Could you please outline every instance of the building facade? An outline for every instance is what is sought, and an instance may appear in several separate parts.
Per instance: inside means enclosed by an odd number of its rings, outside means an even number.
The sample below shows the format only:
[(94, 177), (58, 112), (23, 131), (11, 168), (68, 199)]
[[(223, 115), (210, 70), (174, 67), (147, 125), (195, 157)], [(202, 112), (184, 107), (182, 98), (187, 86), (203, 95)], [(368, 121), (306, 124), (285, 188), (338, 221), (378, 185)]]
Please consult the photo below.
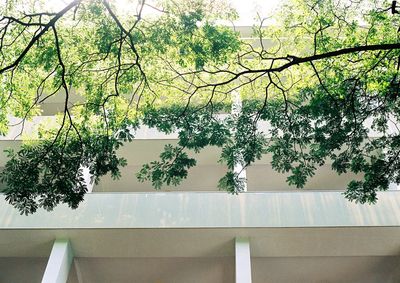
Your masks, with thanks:
[[(122, 179), (114, 181), (107, 175), (88, 195), (76, 211), (60, 204), (52, 213), (41, 210), (30, 216), (21, 215), (1, 197), (0, 212), (0, 282), (21, 283), (29, 282), (108, 283), (121, 282), (158, 283), (293, 282), (400, 282), (400, 191), (394, 190), (380, 193), (377, 205), (361, 205), (347, 201), (342, 193), (349, 180), (361, 176), (345, 175), (338, 176), (331, 170), (329, 162), (319, 169), (303, 191), (292, 188), (285, 183), (286, 176), (272, 170), (269, 156), (264, 157), (247, 169), (247, 191), (236, 196), (217, 190), (217, 183), (226, 171), (226, 167), (218, 162), (219, 154), (218, 148), (207, 148), (197, 156), (198, 165), (191, 170), (187, 179), (177, 187), (168, 187), (156, 192), (150, 184), (138, 182), (135, 175), (142, 164), (157, 159), (165, 144), (176, 144), (178, 136), (163, 134), (143, 126), (137, 131), (135, 140), (121, 149), (120, 154), (127, 158), (129, 165), (122, 169)], [(14, 127), (7, 137), (0, 137), (0, 148), (18, 148), (20, 140), (14, 138), (20, 130)], [(62, 103), (55, 98), (44, 105), (44, 115), (53, 115)], [(5, 156), (0, 154), (0, 167), (6, 163)]]
[[(216, 190), (217, 180), (224, 175), (226, 168), (218, 162), (218, 149), (208, 148), (198, 156), (198, 166), (191, 170), (188, 178), (178, 188), (170, 187), (157, 192), (148, 183), (139, 183), (134, 175), (143, 163), (156, 159), (166, 143), (176, 143), (176, 136), (161, 134), (152, 129), (140, 128), (133, 142), (122, 148), (120, 154), (126, 157), (129, 165), (123, 169), (122, 178), (116, 182), (106, 176), (86, 197), (84, 202), (75, 211), (61, 205), (52, 212), (40, 211), (33, 215), (21, 215), (3, 199), (0, 208), (0, 282), (66, 282), (71, 283), (94, 282), (329, 282), (400, 282), (400, 191), (394, 190), (380, 193), (377, 205), (362, 205), (348, 202), (341, 193), (352, 176), (338, 176), (331, 172), (328, 164), (320, 169), (304, 190), (291, 189), (285, 182), (285, 177), (273, 171), (270, 166), (268, 156), (247, 169), (248, 191), (236, 196)], [(17, 147), (20, 141), (4, 137), (0, 142), (2, 147)], [(2, 156), (1, 165), (6, 161)]]

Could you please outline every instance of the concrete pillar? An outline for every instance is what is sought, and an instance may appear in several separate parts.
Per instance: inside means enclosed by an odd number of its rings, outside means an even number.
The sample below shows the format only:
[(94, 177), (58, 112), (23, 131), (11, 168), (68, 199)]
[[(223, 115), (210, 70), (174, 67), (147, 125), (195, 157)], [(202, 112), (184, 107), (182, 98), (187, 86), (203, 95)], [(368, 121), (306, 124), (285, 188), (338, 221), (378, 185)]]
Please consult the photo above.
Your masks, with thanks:
[(67, 283), (68, 276), (73, 258), (73, 254), (71, 246), (68, 240), (56, 240), (53, 245), (53, 247), (43, 276), (42, 283)]
[(92, 176), (89, 171), (89, 168), (87, 167), (81, 166), (85, 183), (87, 187), (88, 191), (88, 193), (91, 193), (93, 189), (94, 183), (92, 182), (91, 181)]
[[(243, 156), (239, 155), (238, 158), (237, 162), (234, 164), (234, 168), (233, 172), (237, 174), (240, 180), (244, 181), (244, 186), (243, 191), (247, 192), (247, 179), (246, 170), (243, 165), (244, 165)], [(239, 92), (235, 91), (232, 94), (232, 104), (231, 115), (234, 117), (239, 117), (242, 110), (242, 103), (241, 98)]]
[(235, 241), (235, 282), (238, 283), (250, 283), (252, 282), (251, 275), (251, 267), (250, 246), (249, 239), (247, 238), (236, 238)]

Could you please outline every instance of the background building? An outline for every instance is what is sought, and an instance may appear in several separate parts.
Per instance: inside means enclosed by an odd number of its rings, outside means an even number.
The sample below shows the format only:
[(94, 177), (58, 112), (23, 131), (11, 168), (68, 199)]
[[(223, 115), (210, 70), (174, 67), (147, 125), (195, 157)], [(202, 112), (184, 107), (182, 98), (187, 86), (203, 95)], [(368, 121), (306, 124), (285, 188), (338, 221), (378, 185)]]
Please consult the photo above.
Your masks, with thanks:
[[(208, 148), (197, 157), (198, 165), (190, 171), (188, 178), (179, 187), (168, 187), (156, 192), (149, 183), (139, 183), (134, 175), (142, 164), (157, 158), (166, 143), (176, 143), (176, 135), (163, 135), (155, 130), (141, 127), (134, 141), (121, 149), (120, 154), (126, 157), (129, 165), (122, 169), (122, 178), (116, 182), (105, 176), (87, 197), (77, 210), (73, 210), (61, 205), (52, 212), (41, 211), (29, 216), (21, 215), (1, 197), (0, 210), (0, 282), (66, 282), (70, 283), (147, 282), (157, 283), (166, 282), (180, 283), (193, 282), (303, 282), (400, 282), (400, 191), (392, 190), (380, 194), (377, 205), (361, 205), (348, 202), (341, 193), (354, 175), (338, 176), (331, 171), (329, 162), (319, 169), (303, 191), (289, 187), (285, 181), (286, 176), (272, 171), (268, 155), (247, 169), (248, 191), (239, 195), (230, 195), (215, 188), (227, 169), (218, 162), (219, 151), (215, 148)], [(0, 148), (18, 147), (21, 141), (14, 138), (20, 130), (16, 126), (7, 137), (0, 138)], [(63, 103), (55, 98), (44, 106), (44, 115), (53, 115)], [(5, 165), (5, 156), (0, 154), (0, 167)]]

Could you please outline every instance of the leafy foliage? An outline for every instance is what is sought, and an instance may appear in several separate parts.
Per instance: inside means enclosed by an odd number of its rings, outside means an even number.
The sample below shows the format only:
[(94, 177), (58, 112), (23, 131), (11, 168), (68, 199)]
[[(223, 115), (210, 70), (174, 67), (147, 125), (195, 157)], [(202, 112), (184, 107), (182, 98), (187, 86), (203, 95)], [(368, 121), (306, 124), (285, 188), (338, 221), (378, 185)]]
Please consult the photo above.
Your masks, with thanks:
[[(87, 168), (92, 178), (91, 182), (97, 183), (100, 177), (110, 172), (114, 179), (121, 177), (119, 168), (126, 165), (126, 159), (116, 156), (116, 150), (125, 142), (131, 141), (133, 137), (129, 128), (122, 129), (111, 136), (94, 134), (79, 136), (70, 133), (71, 126), (65, 131), (58, 133), (59, 138), (55, 139), (46, 138), (26, 143), (16, 152), (12, 150), (6, 150), (9, 159), (1, 175), (1, 181), (7, 184), (5, 191), (6, 199), (22, 213), (28, 214), (33, 213), (40, 207), (51, 211), (58, 203), (65, 203), (72, 208), (76, 208), (87, 192), (87, 183), (83, 175), (83, 169)], [(79, 133), (85, 133), (84, 128)]]
[[(9, 202), (23, 213), (33, 213), (39, 206), (50, 210), (61, 201), (74, 208), (82, 201), (87, 189), (82, 177), (82, 167), (88, 167), (95, 181), (107, 173), (117, 178), (126, 161), (117, 155), (117, 149), (132, 140), (133, 129), (143, 124), (165, 133), (178, 132), (178, 145), (166, 145), (158, 160), (145, 164), (137, 175), (140, 181), (150, 181), (157, 190), (165, 184), (177, 185), (187, 177), (189, 169), (196, 165), (195, 155), (208, 146), (221, 147), (220, 162), (226, 164), (228, 171), (218, 184), (219, 188), (236, 194), (244, 190), (245, 182), (235, 170), (236, 163), (246, 168), (266, 154), (272, 155), (272, 169), (288, 174), (287, 183), (302, 189), (318, 167), (329, 162), (338, 174), (350, 172), (361, 175), (363, 179), (350, 182), (344, 194), (349, 200), (365, 203), (376, 203), (378, 191), (387, 190), (390, 183), (400, 183), (399, 77), (400, 55), (399, 29), (400, 17), (391, 13), (393, 3), (384, 0), (344, 1), (293, 0), (287, 3), (276, 16), (277, 25), (265, 26), (263, 20), (253, 28), (253, 40), (241, 39), (235, 30), (218, 24), (219, 20), (233, 20), (237, 15), (225, 2), (202, 0), (170, 1), (161, 1), (156, 5), (159, 15), (146, 17), (141, 10), (154, 7), (138, 0), (135, 11), (121, 11), (112, 2), (75, 0), (59, 11), (46, 11), (40, 4), (30, 5), (21, 0), (0, 9), (5, 16), (0, 21), (0, 135), (8, 132), (8, 115), (19, 117), (24, 121), (40, 113), (42, 104), (52, 97), (61, 97), (64, 103), (54, 128), (40, 127), (35, 138), (26, 141), (18, 152), (8, 151), (9, 160), (0, 177), (8, 185), (4, 192)], [(235, 93), (242, 97), (240, 113), (230, 114)], [(265, 133), (260, 131), (260, 122), (270, 125)]]

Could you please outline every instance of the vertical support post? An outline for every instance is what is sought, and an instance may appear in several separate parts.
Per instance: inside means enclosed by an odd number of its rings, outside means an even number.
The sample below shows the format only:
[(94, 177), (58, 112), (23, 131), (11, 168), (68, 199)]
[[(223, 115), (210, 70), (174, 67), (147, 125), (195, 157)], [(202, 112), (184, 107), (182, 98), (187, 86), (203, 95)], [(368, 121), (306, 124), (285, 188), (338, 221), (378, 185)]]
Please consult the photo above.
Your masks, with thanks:
[(252, 282), (251, 275), (251, 265), (250, 250), (250, 246), (249, 239), (247, 238), (236, 238), (235, 241), (235, 282), (238, 283), (250, 283)]
[(87, 187), (88, 193), (91, 193), (93, 189), (93, 182), (91, 182), (91, 178), (92, 176), (89, 171), (89, 168), (81, 165), (82, 170), (85, 183)]
[(70, 268), (73, 258), (73, 254), (71, 246), (68, 240), (56, 240), (53, 245), (53, 246), (46, 268), (42, 279), (42, 283), (66, 283), (67, 281)]
[[(396, 118), (391, 115), (389, 120), (387, 123), (388, 128), (387, 129), (387, 134), (392, 135), (397, 135), (398, 133), (398, 129), (395, 123), (389, 121), (396, 121)], [(390, 190), (400, 190), (400, 183), (398, 186), (398, 184), (394, 182), (390, 182), (388, 188)], [(388, 151), (387, 149), (383, 149), (383, 153), (386, 155)], [(386, 160), (388, 159), (386, 158), (385, 158)]]
[[(234, 168), (233, 172), (237, 174), (238, 174), (239, 179), (243, 181), (244, 183), (243, 191), (246, 192), (247, 190), (247, 179), (246, 168), (245, 170), (244, 165), (243, 156), (240, 154), (237, 155), (238, 161), (234, 164)], [(235, 91), (232, 94), (232, 104), (231, 115), (234, 117), (239, 117), (241, 113), (242, 109), (242, 101), (239, 92)], [(234, 130), (235, 134), (236, 130)]]

